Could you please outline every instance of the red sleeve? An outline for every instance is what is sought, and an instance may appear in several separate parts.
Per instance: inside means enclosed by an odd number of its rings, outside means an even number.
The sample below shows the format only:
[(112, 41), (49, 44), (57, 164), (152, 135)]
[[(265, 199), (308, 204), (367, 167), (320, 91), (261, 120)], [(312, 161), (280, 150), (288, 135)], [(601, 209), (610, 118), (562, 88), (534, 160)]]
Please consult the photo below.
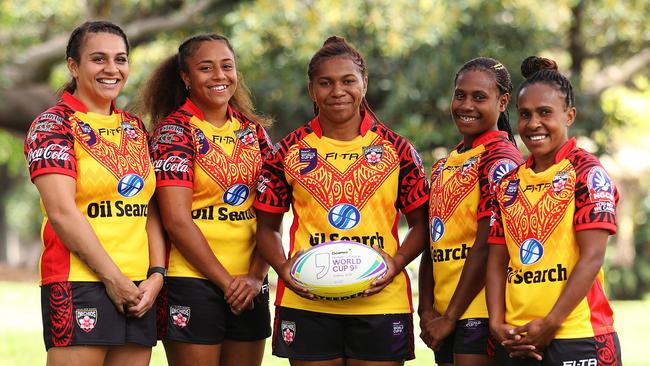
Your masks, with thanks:
[(494, 197), (494, 193), (502, 177), (519, 165), (523, 163), (523, 159), (518, 149), (508, 140), (503, 141), (499, 140), (498, 142), (487, 145), (484, 153), (480, 160), (479, 173), (479, 186), (480, 192), (477, 216), (478, 220), (492, 215), (492, 205), (490, 202)]
[(505, 245), (505, 233), (501, 211), (501, 204), (508, 204), (516, 194), (519, 189), (519, 179), (516, 179), (516, 169), (502, 177), (500, 182), (496, 186), (493, 199), (488, 200), (488, 209), (490, 213), (490, 230), (488, 236), (488, 244)]
[(256, 124), (256, 132), (261, 155), (264, 160), (268, 159), (272, 154), (273, 156), (274, 147), (268, 134), (266, 130), (262, 125)]
[(259, 210), (274, 213), (282, 213), (288, 211), (292, 200), (292, 191), (290, 186), (286, 179), (284, 168), (284, 158), (290, 146), (297, 142), (298, 136), (295, 132), (285, 138), (275, 147), (271, 148), (269, 153), (263, 163), (262, 170), (257, 187), (257, 192), (254, 204), (254, 207)]
[(49, 109), (37, 117), (33, 122), (27, 135), (24, 145), (24, 153), (26, 157), (30, 174), (32, 180), (39, 175), (51, 173), (67, 175), (76, 178), (77, 176), (77, 163), (74, 148), (74, 137), (71, 130), (68, 117), (70, 112), (62, 105), (58, 105)]
[(576, 172), (575, 203), (576, 208), (574, 216), (575, 231), (594, 229), (602, 229), (607, 230), (612, 234), (616, 234), (616, 209), (619, 198), (619, 194), (614, 183), (600, 163), (594, 156), (579, 148), (568, 157), (572, 163)]
[(400, 160), (399, 187), (399, 194), (397, 202), (397, 207), (405, 214), (414, 210), (429, 200), (429, 184), (426, 178), (421, 159), (414, 147), (405, 139), (401, 137), (396, 140), (395, 144)]
[(176, 121), (172, 118), (168, 117), (156, 128), (153, 134), (151, 150), (153, 164), (156, 176), (157, 183), (157, 187), (166, 186), (179, 186), (193, 188), (193, 178), (194, 172), (193, 168), (194, 156), (195, 151), (192, 133), (190, 126), (180, 121)]

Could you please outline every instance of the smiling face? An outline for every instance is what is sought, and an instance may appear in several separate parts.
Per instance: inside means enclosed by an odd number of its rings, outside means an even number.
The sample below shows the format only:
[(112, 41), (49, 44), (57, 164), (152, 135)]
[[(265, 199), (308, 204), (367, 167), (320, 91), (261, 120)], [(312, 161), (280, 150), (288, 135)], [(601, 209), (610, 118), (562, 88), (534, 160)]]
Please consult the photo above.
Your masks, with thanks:
[(535, 83), (527, 86), (520, 91), (517, 103), (518, 119), (518, 131), (524, 143), (535, 159), (534, 171), (542, 171), (555, 164), (555, 156), (557, 152), (568, 140), (568, 127), (575, 121), (576, 111), (575, 107), (567, 107), (564, 95), (554, 87), (544, 83)]
[(499, 95), (499, 92), (494, 75), (486, 71), (470, 69), (461, 73), (457, 78), (451, 105), (452, 116), (460, 133), (464, 135), (464, 145), (469, 148), (476, 138), (487, 131), (493, 130), (497, 130), (497, 123), (500, 113), (506, 110), (508, 102), (509, 94)]
[(181, 72), (181, 77), (186, 85), (189, 86), (190, 99), (209, 117), (208, 115), (225, 116), (229, 100), (234, 94), (237, 87), (237, 74), (234, 55), (225, 42), (218, 40), (201, 42), (193, 53), (186, 61), (187, 72)]
[(319, 108), (319, 119), (323, 127), (353, 125), (357, 127), (361, 120), (359, 108), (367, 89), (367, 78), (363, 76), (358, 67), (349, 56), (340, 56), (323, 60), (318, 66), (309, 83), (309, 95)]
[(87, 33), (80, 49), (78, 62), (71, 58), (67, 60), (69, 70), (77, 85), (74, 94), (76, 98), (82, 101), (91, 112), (108, 113), (110, 108), (111, 101), (116, 98), (126, 82), (129, 70), (128, 65), (128, 58), (126, 46), (121, 36), (115, 34), (102, 32), (103, 33)]

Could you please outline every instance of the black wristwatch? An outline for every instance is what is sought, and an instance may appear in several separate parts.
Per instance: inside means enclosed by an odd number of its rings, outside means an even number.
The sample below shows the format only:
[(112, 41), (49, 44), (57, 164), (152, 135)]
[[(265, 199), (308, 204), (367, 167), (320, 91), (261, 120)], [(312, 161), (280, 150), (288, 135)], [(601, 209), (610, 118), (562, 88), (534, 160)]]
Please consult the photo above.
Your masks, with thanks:
[(152, 274), (157, 273), (161, 274), (164, 280), (167, 274), (167, 269), (163, 267), (156, 266), (156, 267), (150, 267), (147, 273), (147, 278), (149, 278)]

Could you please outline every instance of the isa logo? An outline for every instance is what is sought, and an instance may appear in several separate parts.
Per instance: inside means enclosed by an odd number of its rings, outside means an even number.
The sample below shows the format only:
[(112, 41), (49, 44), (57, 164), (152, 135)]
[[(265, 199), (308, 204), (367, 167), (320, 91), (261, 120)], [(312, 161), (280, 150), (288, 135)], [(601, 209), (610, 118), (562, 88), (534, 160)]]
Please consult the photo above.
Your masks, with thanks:
[(317, 148), (299, 148), (299, 159), (300, 163), (308, 163), (308, 165), (300, 169), (300, 175), (304, 175), (310, 172), (316, 168), (318, 159), (317, 158)]
[(589, 171), (587, 183), (591, 202), (597, 202), (608, 201), (615, 202), (614, 187), (612, 182), (608, 175), (602, 167), (596, 166)]
[(195, 132), (196, 141), (197, 149), (200, 155), (203, 155), (207, 153), (210, 148), (210, 144), (205, 135), (200, 129), (196, 129)]
[(445, 228), (443, 221), (438, 217), (434, 216), (431, 222), (431, 239), (434, 243), (440, 240), (444, 234)]
[(117, 189), (119, 194), (127, 198), (133, 197), (137, 195), (144, 187), (144, 182), (143, 178), (136, 174), (127, 174), (119, 180)]
[(524, 241), (520, 246), (519, 255), (520, 253), (520, 260), (523, 265), (531, 265), (536, 263), (543, 257), (544, 253), (544, 248), (542, 244), (538, 240), (533, 238), (529, 238)]
[(330, 209), (328, 216), (329, 223), (334, 227), (341, 230), (346, 230), (354, 228), (359, 223), (360, 219), (360, 212), (355, 206), (346, 203), (342, 203), (337, 205)]
[(238, 206), (242, 204), (246, 201), (250, 194), (250, 190), (248, 186), (244, 184), (235, 184), (226, 190), (223, 195), (223, 201), (228, 204), (232, 206)]

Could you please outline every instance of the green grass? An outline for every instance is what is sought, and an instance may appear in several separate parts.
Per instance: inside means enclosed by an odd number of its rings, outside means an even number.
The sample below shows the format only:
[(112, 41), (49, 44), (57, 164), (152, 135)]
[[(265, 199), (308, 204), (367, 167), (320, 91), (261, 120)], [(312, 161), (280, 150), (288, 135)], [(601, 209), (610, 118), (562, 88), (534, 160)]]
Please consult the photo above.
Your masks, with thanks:
[[(45, 364), (45, 353), (42, 336), (40, 308), (39, 289), (35, 283), (0, 282), (0, 341), (0, 366), (27, 365), (34, 365)], [(613, 302), (613, 306), (616, 316), (616, 326), (622, 346), (623, 354), (623, 360), (626, 366), (635, 366), (650, 365), (650, 362), (644, 352), (650, 343), (647, 332), (650, 328), (650, 299), (643, 301)], [(408, 366), (430, 366), (434, 364), (432, 352), (418, 339), (416, 343), (416, 359), (405, 364)], [(270, 339), (265, 350), (264, 366), (288, 365), (288, 361), (271, 356)], [(154, 348), (151, 365), (166, 365), (163, 347), (160, 343)], [(419, 332), (416, 318), (416, 338)]]

